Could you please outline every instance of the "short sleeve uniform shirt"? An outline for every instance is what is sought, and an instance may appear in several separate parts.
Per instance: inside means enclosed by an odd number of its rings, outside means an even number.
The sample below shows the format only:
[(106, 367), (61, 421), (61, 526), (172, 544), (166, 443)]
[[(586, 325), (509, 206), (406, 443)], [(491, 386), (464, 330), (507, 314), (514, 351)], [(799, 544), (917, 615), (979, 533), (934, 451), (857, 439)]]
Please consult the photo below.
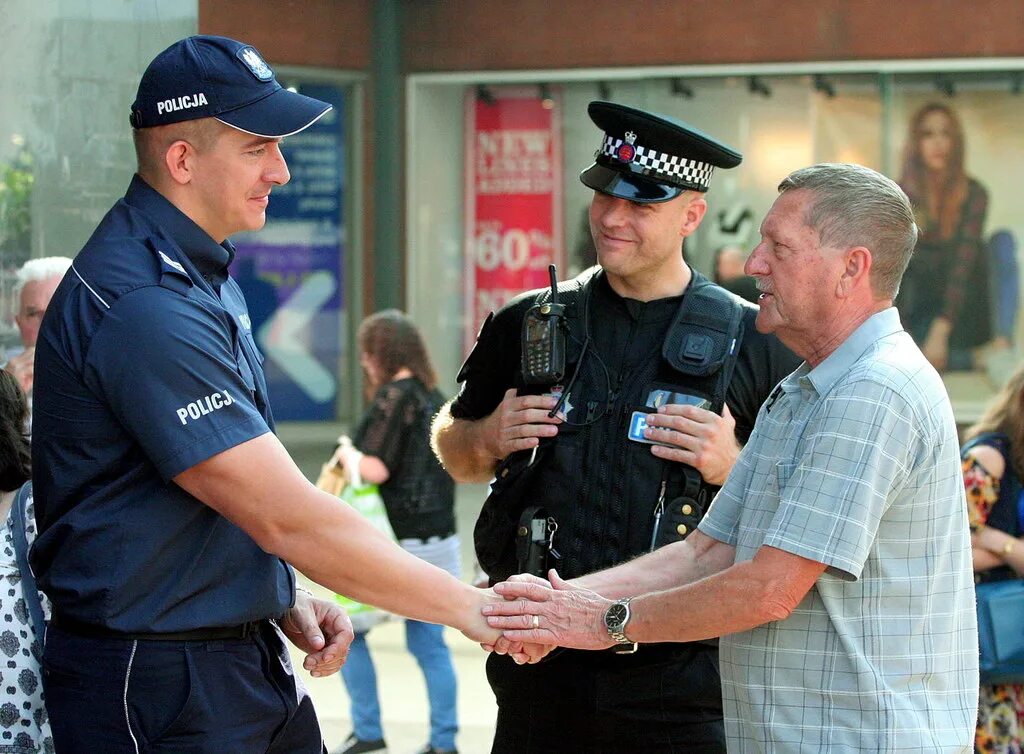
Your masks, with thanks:
[(213, 456), (273, 429), (261, 364), (242, 294), (226, 272), (234, 252), (229, 243), (219, 244), (136, 175), (126, 195), (108, 213), (78, 256), (52, 299), (37, 342), (33, 460), (39, 535), (31, 558), (41, 588), (51, 599), (58, 616), (129, 633), (171, 632), (237, 623), (280, 615), (292, 602), (294, 575), (284, 562), (260, 549), (246, 533), (170, 481), (178, 474)]
[(802, 751), (967, 752), (972, 743), (978, 691), (978, 661), (970, 543), (954, 418), (942, 381), (901, 327), (895, 308), (886, 309), (868, 320), (814, 370), (804, 364), (781, 383), (781, 392), (761, 409), (752, 436), (699, 529), (736, 548), (736, 562), (751, 560), (761, 546), (769, 546), (825, 564), (826, 570), (789, 618), (721, 638), (720, 659), (729, 752)]

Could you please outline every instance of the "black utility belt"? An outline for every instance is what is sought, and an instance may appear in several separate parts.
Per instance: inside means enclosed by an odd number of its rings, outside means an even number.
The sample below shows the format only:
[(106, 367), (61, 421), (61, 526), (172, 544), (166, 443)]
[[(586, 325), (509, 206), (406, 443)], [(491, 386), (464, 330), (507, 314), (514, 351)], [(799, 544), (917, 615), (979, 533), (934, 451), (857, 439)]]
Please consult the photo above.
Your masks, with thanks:
[(158, 641), (190, 641), (239, 640), (249, 639), (259, 632), (261, 625), (267, 621), (252, 621), (232, 626), (208, 627), (175, 632), (151, 633), (133, 633), (116, 631), (105, 627), (86, 623), (59, 615), (55, 611), (49, 625), (62, 631), (89, 638)]

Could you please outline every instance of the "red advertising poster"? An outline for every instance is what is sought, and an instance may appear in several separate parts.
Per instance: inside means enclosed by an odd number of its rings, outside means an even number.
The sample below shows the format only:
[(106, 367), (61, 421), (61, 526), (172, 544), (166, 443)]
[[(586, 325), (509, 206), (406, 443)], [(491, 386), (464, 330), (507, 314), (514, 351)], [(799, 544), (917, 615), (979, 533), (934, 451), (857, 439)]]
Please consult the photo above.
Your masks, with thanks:
[(561, 151), (558, 101), (554, 94), (542, 101), (535, 89), (496, 90), (487, 101), (472, 95), (467, 96), (466, 161), (466, 314), (465, 349), (467, 354), (485, 317), (521, 291), (549, 285), (548, 265), (554, 263), (563, 268), (561, 213)]

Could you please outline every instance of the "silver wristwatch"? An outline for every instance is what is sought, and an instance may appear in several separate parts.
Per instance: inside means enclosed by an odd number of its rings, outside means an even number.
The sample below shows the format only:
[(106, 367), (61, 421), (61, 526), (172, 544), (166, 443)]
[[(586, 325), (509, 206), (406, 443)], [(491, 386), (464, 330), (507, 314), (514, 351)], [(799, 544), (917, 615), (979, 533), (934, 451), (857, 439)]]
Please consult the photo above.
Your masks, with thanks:
[(611, 639), (619, 645), (616, 651), (623, 653), (636, 652), (637, 644), (626, 637), (625, 632), (626, 626), (631, 617), (629, 605), (632, 598), (623, 598), (609, 606), (604, 617), (605, 626)]

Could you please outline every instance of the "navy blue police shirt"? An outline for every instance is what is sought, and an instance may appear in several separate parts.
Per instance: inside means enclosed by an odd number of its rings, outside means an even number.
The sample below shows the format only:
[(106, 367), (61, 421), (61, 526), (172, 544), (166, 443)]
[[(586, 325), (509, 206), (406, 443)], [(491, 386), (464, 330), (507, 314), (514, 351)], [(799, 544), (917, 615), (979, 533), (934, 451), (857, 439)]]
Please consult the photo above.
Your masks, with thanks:
[(38, 536), (32, 552), (32, 567), (58, 616), (126, 633), (158, 633), (230, 625), (281, 615), (293, 604), (294, 575), (288, 564), (262, 550), (244, 531), (171, 481), (176, 475), (217, 454), (273, 430), (262, 368), (242, 292), (226, 271), (234, 253), (230, 243), (219, 244), (136, 175), (124, 198), (113, 206), (79, 254), (51, 300), (36, 344), (33, 459)]

